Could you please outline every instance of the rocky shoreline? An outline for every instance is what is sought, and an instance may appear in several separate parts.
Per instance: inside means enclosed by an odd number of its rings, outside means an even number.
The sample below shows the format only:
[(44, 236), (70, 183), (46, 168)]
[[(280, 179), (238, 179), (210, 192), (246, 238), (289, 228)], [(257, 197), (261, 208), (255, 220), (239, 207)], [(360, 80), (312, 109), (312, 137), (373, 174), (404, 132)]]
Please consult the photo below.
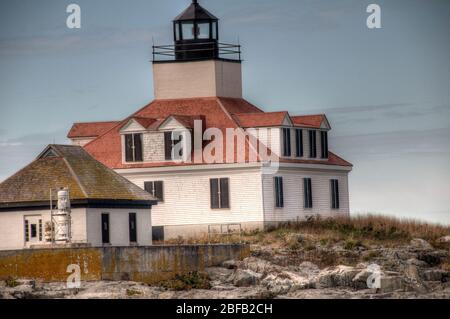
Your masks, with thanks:
[[(441, 238), (439, 247), (434, 247), (423, 239), (413, 239), (409, 244), (392, 247), (377, 245), (366, 247), (338, 242), (333, 245), (322, 245), (318, 243), (314, 248), (300, 244), (305, 240), (300, 234), (292, 239), (299, 243), (299, 247), (276, 247), (257, 245), (252, 245), (252, 256), (241, 261), (229, 260), (219, 267), (205, 269), (205, 276), (208, 280), (210, 289), (181, 289), (175, 290), (130, 282), (86, 282), (78, 289), (66, 289), (65, 284), (59, 283), (42, 283), (30, 280), (18, 280), (14, 286), (6, 282), (0, 282), (0, 298), (10, 299), (35, 298), (64, 298), (87, 299), (95, 298), (110, 299), (126, 298), (161, 299), (233, 299), (237, 298), (250, 299), (262, 298), (331, 299), (428, 298), (450, 299), (450, 272), (446, 263), (449, 259), (450, 237)], [(331, 265), (334, 261), (340, 264)]]

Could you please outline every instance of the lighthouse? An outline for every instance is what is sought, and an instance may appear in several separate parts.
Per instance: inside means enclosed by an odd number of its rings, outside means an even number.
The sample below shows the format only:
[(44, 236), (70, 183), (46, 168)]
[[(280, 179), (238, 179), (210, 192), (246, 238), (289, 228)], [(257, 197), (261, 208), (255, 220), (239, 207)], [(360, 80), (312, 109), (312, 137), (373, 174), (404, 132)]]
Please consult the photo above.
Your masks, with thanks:
[(175, 99), (186, 98), (219, 97), (242, 98), (242, 85), (241, 54), (240, 45), (224, 43), (219, 41), (219, 19), (199, 4), (197, 0), (193, 0), (189, 7), (173, 20), (173, 33), (174, 43), (170, 45), (163, 45), (153, 46), (153, 60), (154, 94), (156, 99)]

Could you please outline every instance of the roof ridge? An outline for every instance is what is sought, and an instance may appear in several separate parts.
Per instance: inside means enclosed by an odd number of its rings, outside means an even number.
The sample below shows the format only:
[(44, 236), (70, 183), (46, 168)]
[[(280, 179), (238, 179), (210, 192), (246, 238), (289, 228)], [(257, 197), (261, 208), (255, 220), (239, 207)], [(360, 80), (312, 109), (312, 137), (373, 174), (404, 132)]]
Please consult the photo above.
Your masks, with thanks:
[(111, 123), (120, 122), (117, 120), (112, 120), (110, 121), (97, 121), (81, 122), (74, 122), (73, 125), (78, 124), (85, 124), (100, 123)]
[(76, 181), (81, 190), (87, 199), (88, 198), (89, 198), (88, 194), (86, 191), (84, 186), (81, 182), (79, 178), (75, 173), (75, 172), (70, 164), (65, 157), (62, 157), (63, 160), (67, 167), (68, 167), (69, 171), (73, 177)]
[(244, 98), (243, 97), (239, 98), (227, 97), (219, 96), (215, 98), (222, 99), (237, 100), (241, 100), (247, 103), (254, 108), (259, 111), (263, 113), (265, 113), (265, 111), (260, 108), (247, 100)]

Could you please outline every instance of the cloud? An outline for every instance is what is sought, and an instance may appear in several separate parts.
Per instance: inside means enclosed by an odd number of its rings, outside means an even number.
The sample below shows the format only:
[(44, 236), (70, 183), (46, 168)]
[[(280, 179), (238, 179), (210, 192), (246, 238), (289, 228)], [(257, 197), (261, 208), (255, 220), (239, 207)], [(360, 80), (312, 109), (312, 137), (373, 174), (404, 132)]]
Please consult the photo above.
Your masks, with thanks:
[(0, 56), (12, 56), (22, 54), (26, 55), (45, 54), (60, 52), (99, 49), (107, 49), (117, 47), (121, 48), (133, 45), (141, 45), (147, 43), (151, 45), (153, 39), (159, 39), (167, 36), (168, 31), (161, 28), (148, 29), (144, 28), (122, 29), (106, 28), (98, 29), (94, 32), (74, 33), (69, 34), (65, 32), (54, 33), (50, 32), (40, 36), (28, 37), (27, 36), (3, 39), (0, 42)]

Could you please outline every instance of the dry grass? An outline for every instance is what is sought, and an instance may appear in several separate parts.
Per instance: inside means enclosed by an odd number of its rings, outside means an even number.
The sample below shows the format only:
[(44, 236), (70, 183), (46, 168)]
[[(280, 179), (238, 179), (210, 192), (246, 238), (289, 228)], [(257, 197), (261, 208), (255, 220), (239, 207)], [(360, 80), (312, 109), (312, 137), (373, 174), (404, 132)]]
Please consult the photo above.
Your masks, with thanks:
[(377, 215), (361, 215), (348, 218), (343, 217), (331, 219), (312, 218), (305, 221), (282, 224), (265, 231), (255, 231), (244, 233), (240, 236), (232, 233), (228, 236), (201, 236), (194, 238), (182, 238), (166, 241), (165, 244), (179, 245), (186, 244), (200, 244), (237, 243), (244, 242), (276, 248), (281, 246), (296, 249), (300, 244), (294, 234), (301, 234), (304, 238), (303, 247), (312, 247), (318, 243), (323, 246), (328, 246), (343, 240), (346, 248), (350, 249), (360, 246), (372, 244), (395, 245), (406, 243), (415, 238), (421, 238), (437, 246), (436, 239), (450, 234), (450, 227), (422, 222), (416, 220), (402, 219)]
[(391, 217), (376, 215), (367, 215), (365, 216), (358, 216), (349, 218), (321, 219), (316, 218), (297, 223), (288, 223), (279, 227), (272, 231), (279, 234), (284, 231), (292, 231), (307, 235), (311, 235), (322, 242), (331, 243), (344, 240), (350, 246), (364, 245), (364, 242), (403, 243), (410, 241), (413, 238), (421, 238), (433, 243), (439, 238), (450, 234), (450, 227), (440, 225), (421, 222), (414, 220), (399, 219)]

